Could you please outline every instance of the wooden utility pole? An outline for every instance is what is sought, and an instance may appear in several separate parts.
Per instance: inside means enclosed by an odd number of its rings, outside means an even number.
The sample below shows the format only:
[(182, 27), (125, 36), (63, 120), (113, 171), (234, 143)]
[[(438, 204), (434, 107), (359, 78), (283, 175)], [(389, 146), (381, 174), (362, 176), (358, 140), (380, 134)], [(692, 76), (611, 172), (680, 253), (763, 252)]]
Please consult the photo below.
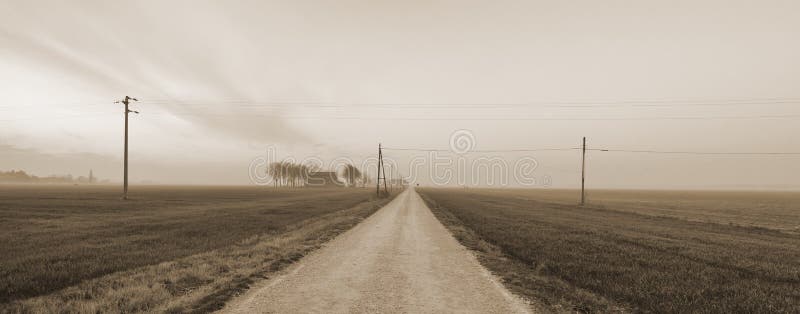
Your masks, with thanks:
[[(384, 188), (384, 192), (388, 195), (388, 190), (386, 180), (386, 174), (383, 161), (382, 158), (382, 148), (380, 143), (379, 142), (378, 155), (378, 160), (379, 160), (377, 168), (378, 172), (377, 180), (376, 184), (376, 192), (378, 197), (381, 197), (380, 188), (381, 183), (381, 179), (383, 179)], [(383, 177), (382, 178), (381, 173), (383, 173)]]
[(586, 145), (586, 137), (583, 137), (582, 154), (582, 160), (581, 191), (581, 205), (583, 206), (585, 203), (585, 173)]
[(381, 154), (381, 145), (379, 142), (378, 157), (377, 171), (376, 190), (376, 196), (380, 197), (380, 173), (382, 157)]
[(114, 102), (117, 103), (121, 103), (125, 105), (124, 120), (124, 172), (123, 195), (122, 199), (127, 200), (128, 188), (128, 116), (130, 112), (138, 114), (140, 112), (132, 110), (129, 110), (129, 100), (138, 101), (136, 98), (126, 96), (123, 100)]
[(395, 167), (390, 167), (390, 182), (391, 182), (390, 186), (390, 190), (393, 194), (397, 189), (398, 191), (397, 178), (397, 174), (399, 173)]

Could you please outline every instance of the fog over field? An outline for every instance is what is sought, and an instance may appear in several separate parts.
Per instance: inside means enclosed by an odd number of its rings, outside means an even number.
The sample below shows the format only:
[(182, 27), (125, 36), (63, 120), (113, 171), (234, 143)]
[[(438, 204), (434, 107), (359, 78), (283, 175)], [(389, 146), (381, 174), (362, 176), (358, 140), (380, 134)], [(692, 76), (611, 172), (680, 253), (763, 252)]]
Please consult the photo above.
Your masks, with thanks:
[[(0, 1), (0, 170), (21, 169), (39, 175), (94, 172), (99, 177), (121, 182), (122, 134), (122, 105), (112, 103), (128, 95), (140, 99), (131, 108), (142, 113), (131, 117), (131, 183), (251, 184), (247, 166), (271, 146), (279, 157), (318, 157), (328, 162), (340, 156), (361, 160), (374, 156), (379, 142), (388, 147), (445, 149), (454, 130), (469, 130), (474, 136), (474, 150), (503, 150), (578, 147), (586, 135), (589, 147), (634, 150), (721, 152), (800, 152), (798, 110), (800, 74), (799, 3), (795, 1), (577, 1), (507, 1), (500, 3), (480, 1), (399, 2), (341, 1), (320, 3), (315, 1), (147, 1), (125, 2), (89, 1)], [(788, 156), (725, 156), (621, 153), (590, 151), (587, 166), (589, 187), (797, 189), (797, 157)], [(580, 151), (545, 152), (472, 154), (472, 158), (497, 156), (511, 163), (522, 157), (536, 158), (538, 178), (549, 177), (551, 187), (579, 187)], [(425, 153), (388, 150), (387, 157), (398, 161), (400, 173), (409, 175), (411, 160)], [(422, 185), (434, 184), (425, 172), (414, 179)]]

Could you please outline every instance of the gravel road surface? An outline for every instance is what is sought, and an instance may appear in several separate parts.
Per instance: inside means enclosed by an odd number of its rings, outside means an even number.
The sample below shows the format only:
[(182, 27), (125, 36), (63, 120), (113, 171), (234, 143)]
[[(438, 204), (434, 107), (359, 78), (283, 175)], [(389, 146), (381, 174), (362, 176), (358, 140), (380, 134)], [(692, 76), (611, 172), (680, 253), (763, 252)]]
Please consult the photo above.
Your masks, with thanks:
[(529, 309), (525, 302), (510, 293), (484, 268), (468, 250), (457, 242), (431, 212), (414, 189), (410, 187), (384, 207), (358, 225), (302, 259), (282, 274), (255, 285), (246, 293), (230, 302), (223, 312), (228, 313), (463, 313), (528, 313)]

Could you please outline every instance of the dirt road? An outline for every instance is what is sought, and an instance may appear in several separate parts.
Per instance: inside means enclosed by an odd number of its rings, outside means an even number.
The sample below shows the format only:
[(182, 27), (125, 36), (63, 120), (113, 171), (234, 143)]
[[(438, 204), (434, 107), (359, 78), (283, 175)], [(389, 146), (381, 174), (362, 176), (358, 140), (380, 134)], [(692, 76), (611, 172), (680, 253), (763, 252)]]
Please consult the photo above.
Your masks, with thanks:
[(227, 313), (376, 313), (451, 313), (525, 313), (529, 311), (526, 304), (508, 291), (480, 265), (473, 255), (456, 241), (433, 215), (416, 192), (409, 188), (390, 203), (354, 228), (338, 237), (319, 250), (304, 258), (281, 275), (251, 288), (249, 292), (231, 302), (223, 311)]

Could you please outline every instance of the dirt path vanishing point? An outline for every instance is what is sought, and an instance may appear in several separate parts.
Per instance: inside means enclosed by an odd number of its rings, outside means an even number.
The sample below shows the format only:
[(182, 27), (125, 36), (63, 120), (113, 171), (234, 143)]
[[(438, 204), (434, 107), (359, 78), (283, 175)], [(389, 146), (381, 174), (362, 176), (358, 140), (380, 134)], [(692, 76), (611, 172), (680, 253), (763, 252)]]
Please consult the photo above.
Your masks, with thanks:
[(467, 249), (458, 243), (434, 216), (413, 188), (409, 188), (384, 207), (352, 229), (339, 236), (320, 249), (302, 259), (283, 274), (252, 287), (246, 294), (234, 300), (222, 311), (226, 313), (450, 313), (526, 313), (530, 311), (524, 302), (506, 290), (476, 259)]

